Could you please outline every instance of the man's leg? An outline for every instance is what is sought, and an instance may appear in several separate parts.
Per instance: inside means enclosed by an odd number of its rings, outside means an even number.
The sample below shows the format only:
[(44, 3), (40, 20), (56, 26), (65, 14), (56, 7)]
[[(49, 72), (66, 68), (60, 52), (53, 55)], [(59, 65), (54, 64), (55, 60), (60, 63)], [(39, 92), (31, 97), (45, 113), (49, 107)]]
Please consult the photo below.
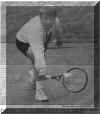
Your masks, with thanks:
[(31, 47), (29, 47), (27, 53), (27, 57), (31, 60), (32, 64), (32, 68), (29, 72), (30, 76), (30, 82), (33, 83), (37, 80), (38, 76), (38, 72), (36, 68), (35, 67), (35, 59), (33, 53), (31, 49)]
[[(33, 56), (33, 52), (30, 46), (27, 52), (27, 57), (30, 58), (30, 59), (32, 62), (33, 69), (30, 71), (29, 71), (31, 78), (31, 82), (35, 83), (33, 84), (35, 88), (36, 86), (35, 98), (36, 100), (41, 101), (47, 101), (48, 99), (46, 95), (43, 90), (43, 87), (40, 80), (39, 79), (39, 75), (43, 75), (41, 74), (45, 73), (45, 69), (44, 67), (43, 69), (44, 65), (45, 62), (43, 57), (40, 61), (40, 58), (45, 55), (41, 55), (43, 50), (39, 49), (38, 48), (36, 52), (34, 49), (34, 54)], [(39, 67), (43, 66), (42, 67), (42, 68)]]

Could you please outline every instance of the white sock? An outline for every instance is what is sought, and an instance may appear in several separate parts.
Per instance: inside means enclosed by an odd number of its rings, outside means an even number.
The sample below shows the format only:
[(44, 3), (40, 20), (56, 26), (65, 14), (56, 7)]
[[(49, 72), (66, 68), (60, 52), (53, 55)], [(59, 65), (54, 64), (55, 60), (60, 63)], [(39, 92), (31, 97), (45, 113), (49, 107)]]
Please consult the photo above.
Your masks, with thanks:
[(34, 76), (34, 70), (32, 68), (29, 72), (30, 77), (29, 78), (30, 81), (32, 82), (33, 81), (35, 77)]
[(43, 87), (42, 82), (40, 81), (36, 81), (36, 90), (42, 89)]

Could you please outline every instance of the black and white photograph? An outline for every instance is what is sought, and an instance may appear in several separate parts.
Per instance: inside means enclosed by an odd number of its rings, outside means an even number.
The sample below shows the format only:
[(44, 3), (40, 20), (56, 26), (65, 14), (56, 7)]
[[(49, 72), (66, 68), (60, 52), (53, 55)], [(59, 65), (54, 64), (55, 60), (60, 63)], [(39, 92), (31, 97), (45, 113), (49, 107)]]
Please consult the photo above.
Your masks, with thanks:
[(1, 42), (2, 46), (6, 44), (6, 95), (6, 108), (49, 108), (55, 109), (59, 108), (63, 109), (88, 108), (95, 108), (95, 83), (94, 79), (97, 75), (94, 74), (95, 69), (94, 53), (94, 47), (97, 40), (94, 36), (94, 30), (95, 26), (94, 23), (95, 21), (94, 7), (96, 4), (96, 2), (19, 2), (8, 2), (2, 3), (2, 23), (6, 25), (2, 28)]

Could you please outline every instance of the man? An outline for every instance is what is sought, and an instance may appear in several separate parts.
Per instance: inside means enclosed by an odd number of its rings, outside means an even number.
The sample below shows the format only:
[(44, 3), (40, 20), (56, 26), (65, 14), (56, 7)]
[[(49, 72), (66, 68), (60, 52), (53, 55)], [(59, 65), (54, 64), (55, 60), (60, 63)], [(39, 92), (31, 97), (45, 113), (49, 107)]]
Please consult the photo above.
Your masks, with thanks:
[(44, 92), (43, 90), (43, 86), (41, 85), (41, 81), (39, 81), (39, 76), (46, 75), (47, 75), (46, 70), (47, 66), (46, 65), (44, 54), (44, 43), (47, 44), (48, 33), (51, 33), (52, 30), (53, 32), (56, 25), (57, 27), (57, 23), (56, 12), (55, 8), (49, 8), (45, 9), (43, 7), (40, 11), (40, 15), (36, 16), (32, 18), (25, 24), (23, 26), (18, 32), (16, 36), (16, 44), (19, 50), (26, 56), (31, 60), (32, 64), (32, 69), (33, 70), (29, 71), (31, 77), (32, 77), (31, 81), (35, 83), (33, 84), (37, 84), (36, 85), (35, 99), (39, 101), (47, 101), (48, 99), (48, 98)]

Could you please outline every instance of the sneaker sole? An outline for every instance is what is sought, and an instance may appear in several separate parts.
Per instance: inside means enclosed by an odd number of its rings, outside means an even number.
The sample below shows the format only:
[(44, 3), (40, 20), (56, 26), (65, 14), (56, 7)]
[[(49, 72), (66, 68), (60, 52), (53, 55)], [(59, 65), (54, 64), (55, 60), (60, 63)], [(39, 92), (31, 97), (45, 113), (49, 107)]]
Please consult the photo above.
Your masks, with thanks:
[(36, 102), (49, 102), (48, 98), (47, 100), (37, 100), (35, 99)]

